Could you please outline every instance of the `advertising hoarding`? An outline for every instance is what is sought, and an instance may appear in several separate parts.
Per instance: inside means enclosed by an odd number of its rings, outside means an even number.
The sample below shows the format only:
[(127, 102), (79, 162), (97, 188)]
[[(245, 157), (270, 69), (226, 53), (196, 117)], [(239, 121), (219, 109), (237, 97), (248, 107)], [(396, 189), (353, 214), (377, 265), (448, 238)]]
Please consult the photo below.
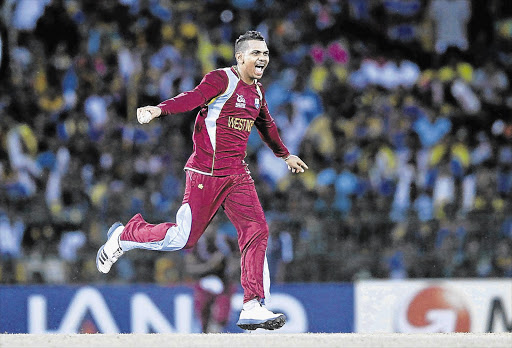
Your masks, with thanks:
[[(201, 332), (193, 307), (193, 290), (191, 286), (125, 285), (103, 285), (93, 286), (0, 286), (0, 331), (10, 333), (136, 333), (184, 333)], [(353, 284), (287, 284), (272, 286), (272, 301), (266, 306), (272, 310), (283, 312), (287, 317), (287, 324), (278, 332), (353, 332)], [(243, 332), (235, 325), (242, 305), (243, 296), (240, 288), (232, 298), (232, 310), (226, 332)]]
[(512, 331), (512, 280), (439, 280), (399, 280), (361, 281), (355, 284), (355, 331), (367, 333), (382, 332), (390, 333), (394, 332), (413, 333), (442, 332), (503, 332)]

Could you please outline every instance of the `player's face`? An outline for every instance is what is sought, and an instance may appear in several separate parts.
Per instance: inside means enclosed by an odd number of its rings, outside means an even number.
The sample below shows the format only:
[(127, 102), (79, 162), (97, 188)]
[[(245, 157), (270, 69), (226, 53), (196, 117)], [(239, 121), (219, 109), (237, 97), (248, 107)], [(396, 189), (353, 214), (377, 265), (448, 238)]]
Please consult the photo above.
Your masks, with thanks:
[(269, 62), (269, 51), (265, 42), (256, 40), (247, 41), (247, 47), (244, 51), (237, 54), (237, 60), (240, 71), (242, 75), (250, 80), (261, 79), (264, 71)]

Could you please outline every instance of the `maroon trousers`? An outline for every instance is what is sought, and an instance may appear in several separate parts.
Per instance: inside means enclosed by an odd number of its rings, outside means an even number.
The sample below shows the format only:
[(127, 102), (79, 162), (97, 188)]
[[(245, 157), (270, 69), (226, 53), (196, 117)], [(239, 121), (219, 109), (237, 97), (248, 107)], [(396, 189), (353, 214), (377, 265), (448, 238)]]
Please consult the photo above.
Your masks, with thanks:
[[(244, 303), (256, 297), (260, 299), (265, 298), (264, 279), (264, 267), (268, 236), (268, 226), (255, 187), (252, 177), (248, 174), (244, 174), (216, 177), (202, 174), (191, 171), (186, 171), (186, 187), (182, 204), (190, 205), (191, 215), (191, 223), (190, 234), (184, 248), (192, 248), (201, 236), (218, 210), (222, 205), (226, 214), (237, 230), (239, 247), (241, 254), (241, 285), (244, 290)], [(149, 224), (138, 213), (126, 224), (123, 232), (120, 237), (122, 241), (141, 243), (139, 247), (144, 248), (144, 244), (163, 241), (170, 228), (178, 226), (174, 223)], [(166, 250), (164, 245), (160, 250)]]

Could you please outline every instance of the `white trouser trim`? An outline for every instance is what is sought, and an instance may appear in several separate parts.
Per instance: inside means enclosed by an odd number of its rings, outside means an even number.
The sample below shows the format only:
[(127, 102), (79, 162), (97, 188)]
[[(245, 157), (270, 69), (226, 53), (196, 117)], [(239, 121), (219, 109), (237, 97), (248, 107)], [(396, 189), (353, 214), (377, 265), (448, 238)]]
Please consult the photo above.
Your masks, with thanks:
[(267, 257), (265, 252), (264, 264), (263, 271), (263, 285), (264, 289), (265, 303), (269, 303), (271, 301), (270, 286), (270, 274), (268, 266)]
[(191, 230), (192, 216), (190, 207), (188, 203), (181, 206), (176, 215), (176, 225), (169, 228), (163, 240), (159, 241), (142, 243), (121, 240), (120, 243), (123, 251), (126, 251), (137, 248), (142, 249), (166, 251), (173, 251), (182, 249), (186, 244), (189, 238)]
[(211, 172), (209, 173), (201, 171), (198, 170), (193, 168), (188, 167), (184, 167), (185, 171), (189, 171), (198, 173), (203, 175), (212, 176), (212, 173)]

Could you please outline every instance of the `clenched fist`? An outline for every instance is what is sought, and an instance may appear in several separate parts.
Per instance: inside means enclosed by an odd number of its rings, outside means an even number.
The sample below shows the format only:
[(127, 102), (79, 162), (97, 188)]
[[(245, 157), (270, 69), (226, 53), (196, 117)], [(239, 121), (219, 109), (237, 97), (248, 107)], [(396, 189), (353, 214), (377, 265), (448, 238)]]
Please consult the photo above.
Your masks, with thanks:
[(140, 124), (144, 124), (148, 123), (153, 119), (161, 115), (161, 110), (159, 107), (153, 106), (145, 106), (143, 107), (137, 108), (137, 119)]

